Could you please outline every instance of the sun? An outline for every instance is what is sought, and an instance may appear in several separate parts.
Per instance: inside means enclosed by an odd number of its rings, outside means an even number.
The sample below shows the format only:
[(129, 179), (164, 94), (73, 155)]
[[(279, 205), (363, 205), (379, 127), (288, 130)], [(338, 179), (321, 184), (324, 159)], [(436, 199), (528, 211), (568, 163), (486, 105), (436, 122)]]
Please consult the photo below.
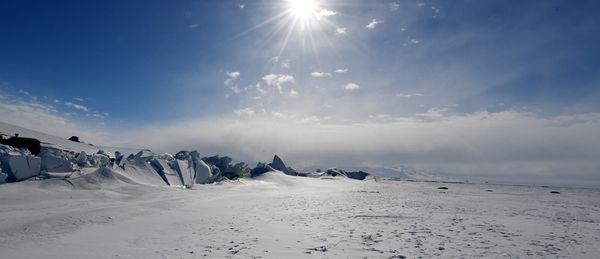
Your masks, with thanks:
[(316, 0), (287, 0), (288, 10), (294, 17), (303, 20), (313, 17), (317, 12), (318, 6)]

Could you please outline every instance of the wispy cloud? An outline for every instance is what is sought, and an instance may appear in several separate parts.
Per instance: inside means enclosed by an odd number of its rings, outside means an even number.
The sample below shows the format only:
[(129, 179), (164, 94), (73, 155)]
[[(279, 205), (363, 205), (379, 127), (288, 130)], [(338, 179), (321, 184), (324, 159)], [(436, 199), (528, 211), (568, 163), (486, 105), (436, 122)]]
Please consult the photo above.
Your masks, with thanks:
[(407, 94), (401, 93), (397, 93), (396, 96), (399, 97), (407, 98), (416, 97), (423, 97), (424, 95), (425, 94), (417, 93)]
[(90, 117), (98, 119), (105, 119), (106, 115), (98, 113), (89, 113), (85, 115), (88, 117)]
[(348, 69), (338, 69), (334, 71), (336, 72), (335, 73), (341, 74), (346, 73), (350, 70)]
[(289, 96), (292, 97), (296, 97), (300, 94), (296, 91), (297, 90), (291, 89), (289, 93)]
[(197, 24), (190, 24), (188, 27), (191, 29), (196, 29), (200, 26)]
[(73, 98), (72, 99), (79, 102), (84, 102), (85, 100), (83, 98), (75, 97)]
[(332, 16), (337, 14), (337, 12), (330, 10), (325, 9), (321, 9), (316, 15), (317, 19), (321, 19), (321, 17), (326, 16), (324, 17)]
[(416, 114), (418, 116), (430, 119), (438, 119), (443, 117), (446, 112), (448, 112), (449, 109), (446, 107), (441, 107), (443, 108), (437, 107), (435, 107), (428, 110), (428, 111), (424, 113), (420, 113)]
[(372, 21), (366, 25), (365, 24), (365, 28), (370, 29), (374, 29), (377, 25), (385, 23), (383, 22), (385, 21), (374, 19), (372, 19)]
[(320, 72), (316, 71), (314, 72), (312, 72), (311, 75), (312, 77), (319, 78), (331, 77), (331, 73), (324, 72)]
[(227, 72), (226, 74), (228, 78), (224, 81), (224, 83), (226, 86), (230, 86), (236, 79), (238, 79), (241, 74), (240, 72), (235, 71), (233, 72)]
[(392, 11), (397, 11), (399, 9), (400, 5), (398, 2), (392, 2), (388, 4), (389, 10)]
[(336, 34), (339, 35), (343, 35), (347, 34), (347, 28), (343, 27), (337, 27), (336, 30)]
[(255, 111), (254, 108), (250, 107), (246, 107), (248, 108), (237, 109), (239, 110), (234, 110), (234, 114), (238, 116), (249, 116), (247, 117), (253, 116), (255, 115)]
[(294, 77), (290, 75), (284, 74), (269, 74), (264, 76), (263, 76), (262, 80), (263, 79), (267, 85), (275, 88), (280, 92), (278, 93), (283, 93), (283, 85), (286, 84), (294, 84), (296, 81)]
[(345, 90), (350, 91), (356, 91), (360, 89), (361, 88), (358, 84), (352, 83), (347, 84), (344, 88)]
[(288, 69), (291, 68), (291, 60), (287, 59), (280, 62), (281, 69), (282, 68)]
[(80, 104), (76, 104), (71, 102), (65, 102), (64, 105), (70, 108), (71, 108), (83, 111), (88, 112), (88, 108), (85, 106)]
[(19, 93), (28, 97), (33, 100), (37, 100), (38, 99), (37, 96), (31, 94), (27, 91), (23, 90), (18, 90), (18, 94)]
[(256, 91), (261, 95), (267, 95), (268, 93), (268, 91), (266, 89), (262, 88), (261, 84), (259, 83), (258, 82), (255, 86)]

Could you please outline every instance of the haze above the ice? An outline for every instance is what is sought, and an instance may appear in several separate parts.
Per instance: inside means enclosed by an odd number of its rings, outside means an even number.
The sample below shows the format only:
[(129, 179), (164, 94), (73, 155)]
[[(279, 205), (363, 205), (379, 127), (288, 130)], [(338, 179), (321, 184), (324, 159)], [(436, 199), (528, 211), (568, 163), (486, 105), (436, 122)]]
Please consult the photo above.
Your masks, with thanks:
[[(135, 15), (127, 11), (131, 6), (89, 2), (85, 4), (0, 3), (0, 23), (12, 25), (0, 28), (6, 39), (0, 42), (0, 121), (67, 138), (74, 134), (87, 142), (101, 145), (148, 148), (161, 153), (196, 148), (204, 155), (223, 154), (246, 162), (267, 161), (276, 153), (296, 167), (391, 168), (405, 166), (467, 180), (600, 187), (600, 138), (599, 52), (598, 3), (564, 1), (493, 2), (383, 1), (319, 1), (318, 16), (305, 18), (294, 26), (289, 15), (277, 16), (287, 10), (285, 1), (257, 1), (242, 3), (215, 1), (181, 1), (177, 3), (138, 3)], [(279, 18), (255, 28), (272, 17)]]

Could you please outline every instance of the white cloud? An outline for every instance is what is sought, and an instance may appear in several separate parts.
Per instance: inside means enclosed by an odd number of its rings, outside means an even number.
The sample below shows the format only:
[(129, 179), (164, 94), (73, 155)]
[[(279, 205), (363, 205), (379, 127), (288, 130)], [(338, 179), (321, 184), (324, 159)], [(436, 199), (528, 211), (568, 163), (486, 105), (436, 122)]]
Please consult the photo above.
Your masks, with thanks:
[(378, 114), (374, 115), (370, 115), (369, 118), (374, 119), (390, 119), (391, 117), (391, 115), (387, 114)]
[(226, 74), (228, 78), (224, 81), (224, 83), (227, 87), (228, 86), (232, 85), (235, 81), (236, 80), (240, 77), (241, 73), (236, 71), (232, 72), (227, 72)]
[(347, 28), (343, 27), (337, 27), (336, 30), (336, 34), (339, 35), (343, 35), (347, 34)]
[(37, 101), (38, 97), (37, 99), (37, 96), (33, 95), (26, 91), (22, 90), (18, 90), (18, 93), (25, 95), (31, 99)]
[(296, 90), (292, 89), (291, 89), (289, 93), (290, 98), (291, 97), (295, 97), (299, 95), (299, 94)]
[(87, 107), (83, 105), (77, 104), (70, 102), (65, 102), (64, 105), (70, 108), (77, 109), (83, 111), (88, 112), (88, 108)]
[(308, 116), (310, 117), (305, 117), (297, 121), (300, 123), (304, 123), (311, 124), (320, 122), (322, 120), (319, 117), (315, 116)]
[(346, 73), (350, 70), (348, 69), (339, 69), (335, 70), (335, 73), (344, 74), (342, 73)]
[(332, 16), (337, 14), (337, 12), (330, 10), (325, 9), (321, 9), (316, 15), (317, 19), (321, 19), (321, 17), (326, 16)]
[(260, 95), (267, 95), (268, 93), (269, 92), (265, 89), (263, 89), (260, 83), (257, 83), (255, 86), (255, 87), (257, 91)]
[(289, 117), (283, 113), (279, 112), (271, 112), (271, 115), (274, 117), (281, 119), (286, 119)]
[(281, 93), (283, 93), (283, 85), (286, 84), (295, 84), (295, 79), (293, 76), (285, 74), (269, 74), (264, 76), (263, 76), (262, 80), (263, 79), (267, 85), (275, 88)]
[(417, 5), (418, 7), (422, 7), (426, 5), (424, 2), (419, 2)]
[(417, 93), (409, 94), (397, 93), (396, 96), (399, 97), (409, 98), (414, 97), (423, 97), (424, 95), (425, 94)]
[(434, 107), (425, 112), (426, 113), (421, 113), (415, 114), (418, 116), (431, 119), (438, 119), (444, 117), (444, 113), (446, 113), (449, 109), (445, 107), (444, 108)]
[(238, 7), (241, 9), (244, 9), (245, 7), (245, 5), (244, 4), (240, 4)]
[(73, 98), (72, 99), (79, 102), (84, 102), (85, 100), (83, 98), (75, 97)]
[(229, 88), (233, 91), (234, 94), (239, 94), (243, 92), (245, 90), (241, 88), (237, 85), (235, 85)]
[(275, 56), (269, 59), (269, 63), (274, 63), (272, 64), (278, 65), (282, 68), (289, 69), (291, 66), (291, 62), (289, 59), (281, 60), (282, 59), (278, 56)]
[(233, 72), (228, 72), (226, 73), (229, 78), (233, 79), (237, 79), (241, 74), (240, 72), (235, 71)]
[(255, 110), (251, 107), (246, 107), (248, 108), (237, 109), (239, 110), (234, 110), (234, 114), (238, 116), (246, 116), (250, 117), (255, 115)]
[(383, 24), (384, 22), (385, 21), (374, 19), (371, 22), (365, 26), (365, 28), (369, 29), (373, 29), (379, 24)]
[(88, 117), (90, 117), (98, 119), (105, 119), (105, 115), (98, 113), (89, 113), (85, 115)]
[(390, 11), (397, 11), (399, 9), (400, 5), (398, 2), (390, 2), (388, 6)]
[(410, 42), (413, 44), (419, 44), (420, 42), (420, 41), (415, 39), (411, 39)]
[(316, 72), (312, 72), (311, 75), (312, 77), (321, 78), (330, 77), (332, 73), (322, 72), (314, 71)]
[(361, 88), (358, 84), (352, 83), (347, 84), (344, 88), (345, 90), (350, 91), (356, 91), (360, 89)]

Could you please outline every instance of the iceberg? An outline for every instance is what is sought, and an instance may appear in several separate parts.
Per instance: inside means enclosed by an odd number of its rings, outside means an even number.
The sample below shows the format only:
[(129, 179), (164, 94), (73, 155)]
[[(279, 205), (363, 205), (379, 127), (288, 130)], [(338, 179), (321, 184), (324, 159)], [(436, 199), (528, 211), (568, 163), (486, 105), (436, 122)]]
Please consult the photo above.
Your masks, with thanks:
[(3, 173), (2, 170), (2, 164), (0, 160), (0, 184), (3, 183), (5, 183), (7, 178), (8, 178), (8, 175)]
[(195, 169), (196, 173), (195, 178), (195, 183), (198, 184), (202, 184), (209, 183), (210, 181), (213, 177), (210, 166), (208, 166), (205, 162), (201, 160), (194, 161), (195, 165)]
[(118, 172), (124, 176), (138, 183), (157, 186), (163, 186), (168, 184), (160, 174), (150, 164), (145, 162), (142, 160), (137, 160), (133, 159), (128, 161), (127, 163), (122, 166)]
[(275, 155), (271, 164), (268, 164), (274, 169), (283, 172), (288, 175), (295, 176), (299, 175), (298, 174), (293, 168), (287, 167), (283, 161), (279, 156)]
[(268, 172), (272, 171), (276, 171), (271, 166), (264, 163), (259, 162), (255, 168), (251, 170), (250, 175), (252, 177), (256, 177)]
[(184, 160), (177, 159), (175, 162), (176, 168), (179, 174), (180, 179), (182, 184), (183, 185), (187, 187), (192, 187), (194, 184), (195, 175), (195, 171), (193, 167), (188, 160)]
[(18, 181), (27, 179), (37, 175), (40, 173), (41, 165), (41, 159), (32, 155), (28, 150), (24, 149), (16, 149), (12, 147), (5, 145), (0, 144), (0, 161), (2, 168), (3, 173), (8, 175), (6, 181)]
[(92, 158), (96, 167), (109, 167), (111, 163), (111, 160), (109, 156), (100, 150), (98, 153), (94, 154)]
[(90, 165), (87, 155), (85, 151), (81, 151), (81, 152), (77, 154), (74, 160), (75, 164), (82, 168), (85, 167), (89, 167)]
[(71, 162), (72, 160), (71, 154), (60, 149), (55, 148), (51, 147), (42, 147), (40, 154), (41, 162), (41, 171), (50, 172), (74, 172), (74, 164)]
[(183, 185), (180, 178), (179, 174), (173, 165), (174, 160), (168, 161), (164, 159), (155, 158), (150, 161), (150, 165), (158, 172), (169, 185), (174, 186), (179, 186)]
[(141, 160), (145, 162), (150, 161), (153, 157), (154, 159), (155, 154), (151, 151), (147, 149), (143, 149), (145, 150), (141, 150), (132, 158), (136, 160)]

